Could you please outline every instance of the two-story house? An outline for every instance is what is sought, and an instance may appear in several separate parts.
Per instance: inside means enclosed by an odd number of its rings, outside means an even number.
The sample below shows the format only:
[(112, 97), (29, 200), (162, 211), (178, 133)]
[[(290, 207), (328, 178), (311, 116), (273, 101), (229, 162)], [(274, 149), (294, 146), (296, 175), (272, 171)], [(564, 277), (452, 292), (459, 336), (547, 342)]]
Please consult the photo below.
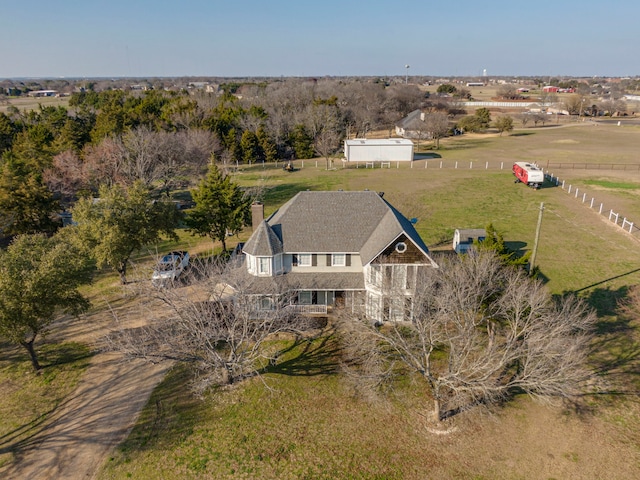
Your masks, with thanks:
[(304, 306), (309, 306), (309, 312), (330, 307), (344, 307), (354, 311), (362, 308), (373, 321), (410, 320), (412, 315), (412, 293), (420, 268), (438, 268), (429, 255), (428, 249), (410, 221), (386, 201), (381, 194), (370, 191), (302, 191), (295, 196), (266, 220), (254, 219), (254, 232), (243, 248), (247, 270), (252, 276), (271, 278), (286, 275), (288, 285), (295, 285), (297, 308), (304, 310)]

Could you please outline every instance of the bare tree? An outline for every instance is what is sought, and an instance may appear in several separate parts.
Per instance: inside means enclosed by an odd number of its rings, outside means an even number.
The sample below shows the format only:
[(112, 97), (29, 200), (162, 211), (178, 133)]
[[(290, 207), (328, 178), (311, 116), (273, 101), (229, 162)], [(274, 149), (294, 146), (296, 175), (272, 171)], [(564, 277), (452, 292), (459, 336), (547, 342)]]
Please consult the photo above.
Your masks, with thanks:
[(346, 343), (351, 343), (350, 331), (357, 325), (360, 344), (377, 349), (373, 357), (369, 351), (351, 359), (365, 374), (365, 378), (384, 379), (399, 364), (420, 377), (432, 402), (433, 417), (437, 422), (479, 403), (491, 404), (505, 400), (520, 390), (543, 399), (574, 397), (581, 392), (590, 376), (585, 364), (594, 315), (578, 300), (569, 296), (557, 302), (553, 300), (541, 282), (529, 279), (523, 271), (501, 266), (499, 259), (490, 252), (474, 252), (442, 263), (441, 268), (422, 270), (411, 305), (413, 319), (411, 323), (389, 321), (377, 326), (363, 318), (352, 320), (345, 334)]
[(295, 289), (281, 278), (274, 278), (270, 285), (260, 281), (260, 293), (255, 292), (255, 277), (250, 276), (244, 268), (236, 268), (233, 262), (227, 264), (215, 260), (191, 266), (190, 278), (181, 280), (191, 285), (156, 289), (147, 284), (141, 287), (140, 295), (158, 300), (163, 307), (152, 309), (147, 315), (149, 321), (146, 326), (135, 329), (118, 328), (108, 337), (107, 348), (125, 353), (129, 357), (143, 358), (152, 362), (175, 360), (192, 364), (195, 370), (193, 389), (199, 393), (213, 385), (233, 384), (246, 378), (258, 375), (271, 365), (276, 364), (283, 349), (292, 345), (272, 341), (277, 334), (292, 333), (291, 341), (295, 342), (301, 332), (311, 324), (288, 306)]
[(449, 119), (446, 114), (439, 112), (435, 112), (425, 116), (425, 121), (426, 127), (429, 132), (431, 137), (434, 141), (435, 150), (439, 149), (440, 143), (440, 139), (446, 136), (450, 129)]

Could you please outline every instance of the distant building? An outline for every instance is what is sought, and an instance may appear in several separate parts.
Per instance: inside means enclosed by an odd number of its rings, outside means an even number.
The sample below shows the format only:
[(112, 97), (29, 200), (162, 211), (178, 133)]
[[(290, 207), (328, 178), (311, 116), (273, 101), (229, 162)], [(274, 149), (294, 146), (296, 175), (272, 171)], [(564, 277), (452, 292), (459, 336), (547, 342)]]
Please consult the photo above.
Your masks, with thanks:
[(453, 243), (453, 248), (455, 252), (459, 254), (466, 253), (473, 245), (475, 241), (483, 241), (487, 236), (485, 229), (456, 229), (454, 234)]
[(36, 91), (32, 91), (28, 92), (28, 96), (35, 97), (54, 97), (58, 95), (58, 92), (54, 90), (34, 90)]
[(412, 141), (408, 139), (391, 138), (389, 139), (357, 139), (345, 140), (344, 145), (344, 151), (346, 162), (387, 162), (396, 161), (409, 162), (413, 161), (414, 155), (414, 145)]

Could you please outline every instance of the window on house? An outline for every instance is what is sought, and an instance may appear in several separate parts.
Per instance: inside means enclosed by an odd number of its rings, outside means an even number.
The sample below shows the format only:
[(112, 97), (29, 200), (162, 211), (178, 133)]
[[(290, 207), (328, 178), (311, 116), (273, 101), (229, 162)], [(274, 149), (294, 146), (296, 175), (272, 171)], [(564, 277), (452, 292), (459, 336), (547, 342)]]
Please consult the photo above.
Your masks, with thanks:
[(331, 256), (332, 262), (332, 266), (346, 266), (346, 254), (340, 253), (338, 254), (332, 254), (332, 258)]
[(311, 291), (300, 291), (298, 294), (298, 303), (304, 305), (308, 305), (312, 304), (313, 297)]
[(272, 299), (268, 297), (261, 297), (259, 300), (259, 309), (262, 310), (273, 310), (274, 308), (274, 303)]
[(282, 255), (276, 255), (275, 258), (275, 273), (278, 274), (282, 272), (283, 268), (283, 266)]
[(312, 254), (299, 254), (297, 255), (298, 259), (298, 266), (305, 267), (312, 266)]
[(270, 268), (271, 258), (269, 257), (258, 257), (258, 274), (263, 275), (269, 275), (270, 273)]

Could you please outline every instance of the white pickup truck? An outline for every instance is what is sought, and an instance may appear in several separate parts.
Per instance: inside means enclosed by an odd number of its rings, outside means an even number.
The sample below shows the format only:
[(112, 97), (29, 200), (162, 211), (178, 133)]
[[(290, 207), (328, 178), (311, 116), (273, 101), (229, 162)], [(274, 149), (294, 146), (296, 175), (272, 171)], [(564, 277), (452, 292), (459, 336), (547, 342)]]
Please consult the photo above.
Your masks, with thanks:
[(152, 283), (156, 286), (162, 286), (176, 281), (188, 266), (190, 257), (188, 252), (184, 251), (173, 251), (163, 256), (161, 260), (158, 263), (152, 275)]

